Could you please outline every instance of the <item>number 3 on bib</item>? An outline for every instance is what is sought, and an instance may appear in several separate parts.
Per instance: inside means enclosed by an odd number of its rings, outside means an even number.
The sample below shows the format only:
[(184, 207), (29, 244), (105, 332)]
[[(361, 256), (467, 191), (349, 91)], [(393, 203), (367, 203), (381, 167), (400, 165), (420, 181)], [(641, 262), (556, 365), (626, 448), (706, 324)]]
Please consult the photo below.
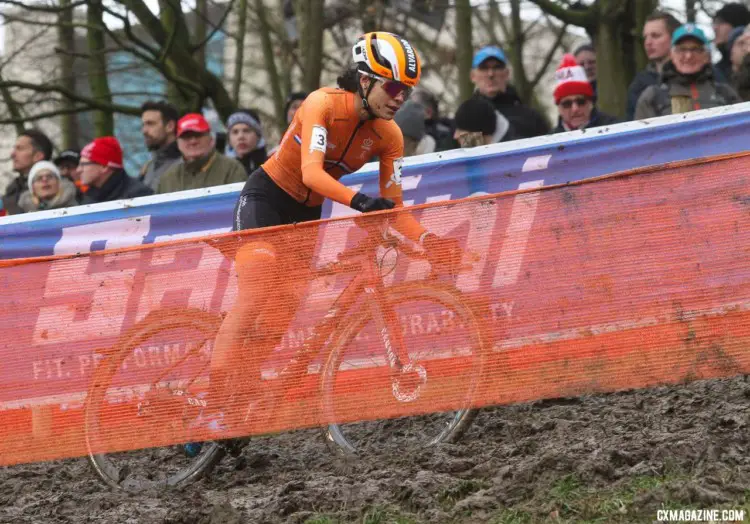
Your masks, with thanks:
[(311, 154), (314, 151), (319, 151), (325, 154), (326, 153), (327, 137), (327, 130), (324, 126), (315, 125), (312, 129), (311, 139), (309, 149)]
[(394, 184), (401, 187), (401, 181), (402, 167), (404, 159), (402, 158), (398, 158), (393, 161), (393, 172), (390, 179), (386, 185), (386, 189), (390, 187)]

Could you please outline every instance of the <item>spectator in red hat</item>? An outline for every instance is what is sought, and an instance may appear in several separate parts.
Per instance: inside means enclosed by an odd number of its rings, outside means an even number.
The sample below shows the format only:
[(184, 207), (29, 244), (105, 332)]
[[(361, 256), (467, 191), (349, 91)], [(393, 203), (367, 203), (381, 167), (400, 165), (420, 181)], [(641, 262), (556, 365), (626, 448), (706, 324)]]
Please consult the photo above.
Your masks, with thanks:
[(146, 186), (138, 180), (127, 175), (123, 168), (123, 153), (120, 145), (115, 137), (107, 136), (96, 139), (84, 147), (77, 170), (78, 175), (82, 184), (90, 187), (81, 200), (81, 204), (88, 204), (140, 197), (153, 194), (153, 190)]
[(588, 79), (584, 68), (577, 63), (573, 55), (565, 54), (555, 74), (556, 86), (553, 94), (559, 115), (558, 124), (552, 133), (557, 133), (569, 131), (586, 129), (615, 123), (619, 121), (614, 117), (598, 111), (594, 104), (594, 91)]
[(177, 123), (177, 144), (182, 156), (182, 161), (172, 166), (161, 178), (158, 185), (158, 193), (164, 193), (217, 186), (237, 182), (247, 182), (247, 176), (243, 167), (237, 160), (229, 158), (216, 151), (215, 141), (209, 124), (201, 114), (193, 113), (183, 116)]

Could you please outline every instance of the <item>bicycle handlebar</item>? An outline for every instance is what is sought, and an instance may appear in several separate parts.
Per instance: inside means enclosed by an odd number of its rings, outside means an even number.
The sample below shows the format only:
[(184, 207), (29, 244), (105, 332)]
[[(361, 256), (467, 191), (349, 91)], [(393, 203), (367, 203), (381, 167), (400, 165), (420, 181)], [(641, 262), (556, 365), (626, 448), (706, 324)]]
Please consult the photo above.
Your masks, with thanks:
[[(326, 276), (359, 271), (362, 266), (362, 260), (369, 256), (374, 256), (379, 246), (396, 250), (410, 258), (418, 260), (429, 260), (428, 254), (424, 251), (417, 250), (411, 245), (392, 234), (388, 230), (388, 219), (379, 222), (367, 224), (359, 223), (359, 227), (368, 231), (368, 236), (357, 245), (338, 254), (336, 260), (317, 269), (316, 273), (320, 276)], [(456, 268), (456, 272), (472, 270), (473, 264), (463, 264)], [(433, 274), (436, 270), (433, 266)]]

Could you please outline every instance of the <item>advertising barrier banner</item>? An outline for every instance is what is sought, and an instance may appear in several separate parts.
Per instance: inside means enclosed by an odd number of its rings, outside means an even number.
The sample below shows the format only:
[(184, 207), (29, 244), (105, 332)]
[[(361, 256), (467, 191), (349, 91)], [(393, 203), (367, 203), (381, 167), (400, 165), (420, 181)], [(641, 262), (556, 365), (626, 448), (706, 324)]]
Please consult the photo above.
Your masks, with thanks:
[[(405, 210), (58, 257), (0, 263), (1, 294), (0, 395), (4, 423), (0, 431), (0, 465), (216, 438), (206, 428), (193, 425), (204, 408), (221, 413), (234, 421), (225, 436), (256, 434), (315, 426), (667, 384), (750, 372), (750, 271), (746, 265), (750, 235), (750, 155), (744, 154), (636, 170), (574, 183), (416, 206)], [(441, 237), (455, 240), (460, 250), (448, 240), (424, 251), (406, 241), (384, 240), (380, 228), (398, 217), (412, 218)], [(224, 331), (231, 322), (242, 327), (239, 344)], [(223, 396), (209, 392), (219, 379), (226, 381)]]

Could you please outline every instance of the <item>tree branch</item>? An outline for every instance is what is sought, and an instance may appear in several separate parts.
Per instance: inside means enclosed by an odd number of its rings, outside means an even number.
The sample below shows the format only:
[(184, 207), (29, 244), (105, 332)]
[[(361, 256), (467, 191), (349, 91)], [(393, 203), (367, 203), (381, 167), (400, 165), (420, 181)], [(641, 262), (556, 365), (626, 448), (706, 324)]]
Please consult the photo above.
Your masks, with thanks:
[(57, 6), (43, 6), (30, 4), (27, 0), (23, 1), (17, 0), (0, 0), (0, 5), (4, 4), (23, 8), (23, 10), (28, 11), (51, 13), (57, 14), (63, 11), (77, 7), (86, 5), (90, 2), (87, 0), (80, 0), (76, 2), (71, 2), (70, 4), (63, 7)]
[[(8, 108), (8, 110), (13, 118), (17, 120), (20, 119), (20, 110), (17, 102), (13, 98), (8, 87), (3, 85), (2, 76), (0, 76), (0, 93), (2, 96), (3, 101)], [(16, 132), (19, 134), (23, 131), (24, 127), (22, 122), (13, 122), (16, 128)]]
[(86, 104), (92, 110), (108, 111), (137, 116), (141, 113), (139, 107), (135, 107), (114, 103), (108, 103), (93, 99), (89, 97), (83, 96), (57, 85), (47, 84), (35, 84), (30, 82), (26, 82), (13, 80), (6, 81), (0, 79), (0, 89), (9, 88), (15, 88), (29, 90), (36, 92), (45, 93), (54, 92), (74, 101)]
[(212, 30), (207, 36), (197, 43), (192, 46), (191, 51), (194, 52), (204, 47), (213, 37), (217, 33), (222, 30), (222, 27), (226, 20), (233, 6), (235, 0), (230, 0), (228, 5), (217, 25), (214, 26)]
[(91, 110), (91, 108), (86, 106), (80, 106), (78, 107), (64, 109), (62, 108), (32, 115), (20, 116), (12, 116), (9, 118), (0, 118), (0, 125), (12, 125), (16, 126), (21, 125), (21, 130), (23, 130), (23, 125), (26, 123), (64, 115), (72, 115)]
[[(160, 51), (141, 39), (133, 33), (132, 28), (128, 14), (123, 15), (109, 8), (103, 7), (103, 10), (109, 15), (117, 18), (123, 22), (123, 29), (128, 39), (139, 47), (144, 49), (154, 57), (160, 57)], [(110, 35), (115, 33), (107, 28)]]
[(566, 34), (568, 25), (564, 24), (560, 29), (552, 46), (549, 50), (544, 59), (541, 67), (530, 83), (530, 88), (534, 90), (547, 70), (553, 58), (556, 51), (560, 45), (563, 39)]
[(530, 0), (535, 4), (543, 11), (553, 16), (566, 24), (582, 27), (589, 27), (595, 25), (598, 14), (597, 3), (595, 3), (583, 10), (576, 10), (568, 9), (550, 0)]

